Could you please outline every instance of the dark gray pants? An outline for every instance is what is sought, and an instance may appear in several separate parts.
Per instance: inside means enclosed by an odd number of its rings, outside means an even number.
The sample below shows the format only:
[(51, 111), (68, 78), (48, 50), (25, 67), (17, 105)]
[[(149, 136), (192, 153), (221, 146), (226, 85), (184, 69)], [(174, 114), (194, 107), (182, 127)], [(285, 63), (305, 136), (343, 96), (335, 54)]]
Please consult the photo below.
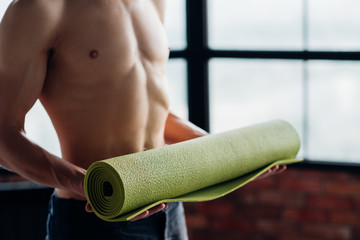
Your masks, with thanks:
[(106, 222), (97, 217), (92, 213), (87, 213), (84, 209), (86, 202), (72, 199), (66, 199), (58, 198), (54, 193), (51, 197), (49, 204), (49, 211), (47, 223), (47, 233), (46, 240), (91, 240), (95, 239), (104, 240), (163, 240), (188, 240), (182, 203), (169, 203), (169, 208), (144, 219), (133, 222)]

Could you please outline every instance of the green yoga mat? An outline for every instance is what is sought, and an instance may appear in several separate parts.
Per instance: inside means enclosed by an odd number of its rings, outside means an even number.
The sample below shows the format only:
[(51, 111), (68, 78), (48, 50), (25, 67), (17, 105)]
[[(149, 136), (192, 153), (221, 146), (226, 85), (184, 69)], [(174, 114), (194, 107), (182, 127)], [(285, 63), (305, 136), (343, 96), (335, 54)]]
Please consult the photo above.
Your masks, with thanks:
[(85, 179), (85, 192), (87, 199), (96, 215), (105, 221), (126, 221), (136, 216), (146, 210), (161, 203), (170, 202), (206, 201), (221, 197), (244, 185), (263, 173), (274, 165), (283, 165), (298, 162), (295, 158), (298, 152), (300, 145), (299, 137), (294, 128), (285, 121), (276, 120), (222, 133), (207, 136), (142, 152), (117, 157), (93, 163), (88, 169)]

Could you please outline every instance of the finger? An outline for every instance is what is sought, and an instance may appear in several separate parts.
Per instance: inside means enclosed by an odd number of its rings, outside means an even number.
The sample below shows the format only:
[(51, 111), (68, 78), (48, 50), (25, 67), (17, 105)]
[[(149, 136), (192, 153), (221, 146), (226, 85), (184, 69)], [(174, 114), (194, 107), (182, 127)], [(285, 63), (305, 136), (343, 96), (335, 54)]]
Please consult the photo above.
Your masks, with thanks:
[(259, 180), (267, 177), (272, 175), (273, 174), (271, 170), (269, 170), (267, 171), (256, 178), (256, 180)]
[(85, 208), (86, 212), (90, 213), (94, 212), (93, 211), (89, 203), (86, 203)]
[(280, 165), (282, 166), (277, 165), (273, 167), (266, 172), (262, 175), (260, 176), (261, 178), (266, 177), (277, 174), (284, 172), (287, 168), (286, 169), (286, 165)]
[(276, 165), (272, 167), (266, 171), (263, 175), (267, 176), (272, 174), (278, 170), (279, 166), (277, 165)]
[(130, 220), (131, 221), (136, 221), (146, 217), (148, 217), (160, 211), (168, 208), (168, 204), (167, 203), (163, 203), (161, 204), (160, 204), (146, 211), (135, 217)]
[(278, 167), (278, 165), (275, 166), (269, 169), (258, 177), (258, 179), (261, 179), (267, 177), (271, 175), (275, 172), (277, 171)]
[(278, 166), (280, 165), (276, 165), (272, 167), (256, 178), (255, 180), (259, 180), (270, 176), (276, 174), (280, 173), (286, 170), (286, 166), (284, 165)]
[(139, 220), (148, 216), (149, 216), (149, 211), (148, 210), (131, 219), (128, 221), (133, 221), (131, 222)]
[(271, 173), (275, 172), (279, 170), (279, 165), (277, 165), (273, 166), (270, 170), (271, 170)]
[(287, 168), (286, 165), (283, 165), (279, 167), (276, 173), (276, 174), (284, 172)]
[(165, 209), (166, 208), (166, 204), (162, 203), (163, 204), (160, 204), (150, 209), (149, 210), (149, 215), (147, 216), (150, 216), (156, 213)]

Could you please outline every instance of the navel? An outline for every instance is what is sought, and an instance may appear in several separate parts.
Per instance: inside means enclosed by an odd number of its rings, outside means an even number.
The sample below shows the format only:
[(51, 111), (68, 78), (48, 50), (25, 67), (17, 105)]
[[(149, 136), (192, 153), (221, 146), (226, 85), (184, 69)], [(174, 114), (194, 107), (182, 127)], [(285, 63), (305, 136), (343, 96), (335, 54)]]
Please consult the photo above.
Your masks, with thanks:
[(90, 50), (89, 57), (93, 59), (97, 58), (99, 54), (97, 50), (92, 50), (91, 52)]

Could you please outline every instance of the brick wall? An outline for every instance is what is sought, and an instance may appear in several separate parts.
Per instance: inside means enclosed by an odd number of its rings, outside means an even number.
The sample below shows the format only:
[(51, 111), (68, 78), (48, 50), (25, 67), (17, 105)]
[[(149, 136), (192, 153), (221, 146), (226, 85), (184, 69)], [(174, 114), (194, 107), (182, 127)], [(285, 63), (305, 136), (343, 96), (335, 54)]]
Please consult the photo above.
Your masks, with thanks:
[(213, 201), (200, 203), (185, 203), (190, 240), (212, 239), (229, 240), (317, 240), (327, 239), (346, 240), (360, 240), (360, 176), (359, 171), (314, 169), (290, 166), (288, 170), (284, 173), (251, 183), (224, 197)]

